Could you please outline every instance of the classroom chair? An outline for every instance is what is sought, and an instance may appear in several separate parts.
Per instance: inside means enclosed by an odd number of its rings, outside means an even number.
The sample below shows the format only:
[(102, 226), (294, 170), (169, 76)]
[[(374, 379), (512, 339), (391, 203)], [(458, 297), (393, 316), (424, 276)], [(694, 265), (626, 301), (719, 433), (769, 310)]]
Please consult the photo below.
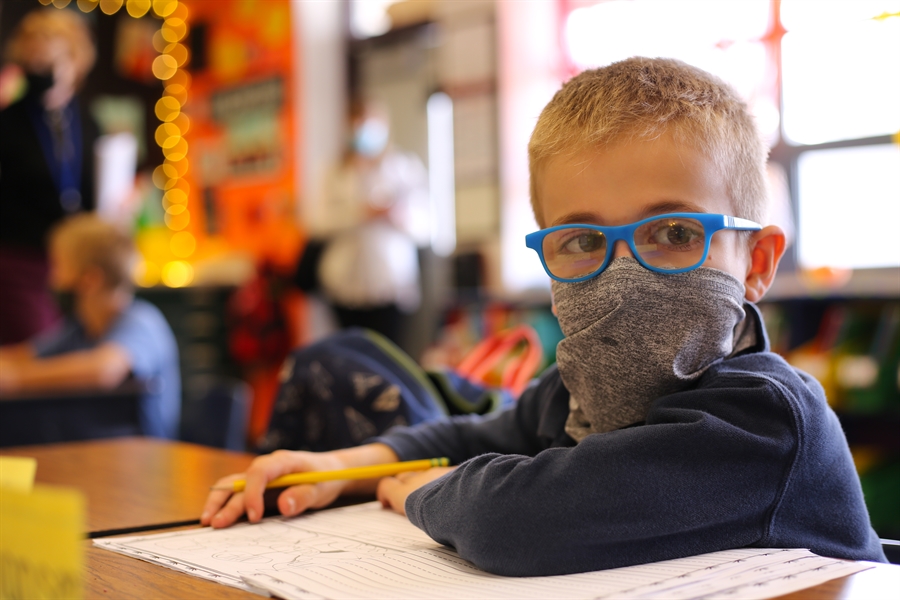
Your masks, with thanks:
[(214, 379), (194, 400), (185, 399), (182, 406), (182, 413), (180, 439), (183, 441), (236, 451), (245, 451), (250, 408), (252, 400), (252, 391), (249, 385), (241, 380), (225, 377)]

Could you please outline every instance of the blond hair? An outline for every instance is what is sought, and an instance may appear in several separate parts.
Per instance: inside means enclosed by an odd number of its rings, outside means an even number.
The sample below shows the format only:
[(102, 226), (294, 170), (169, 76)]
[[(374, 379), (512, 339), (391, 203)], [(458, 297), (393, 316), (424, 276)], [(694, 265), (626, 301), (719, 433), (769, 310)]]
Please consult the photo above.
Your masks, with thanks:
[(537, 222), (543, 227), (537, 181), (539, 171), (550, 158), (561, 155), (569, 156), (588, 149), (628, 139), (654, 139), (669, 131), (677, 141), (691, 145), (711, 158), (724, 176), (735, 216), (762, 222), (766, 219), (768, 196), (765, 168), (768, 150), (760, 135), (745, 103), (730, 85), (703, 70), (674, 59), (633, 57), (604, 67), (582, 72), (564, 84), (541, 113), (528, 146), (532, 206)]
[(50, 39), (58, 38), (65, 41), (77, 69), (76, 84), (80, 85), (93, 67), (96, 57), (96, 51), (92, 37), (85, 19), (70, 9), (41, 8), (30, 12), (20, 21), (6, 46), (5, 57), (9, 61), (23, 67), (28, 65), (30, 48), (33, 42), (41, 38)]
[(102, 273), (109, 288), (132, 288), (132, 273), (136, 254), (134, 245), (130, 236), (116, 225), (104, 220), (92, 213), (80, 213), (63, 220), (52, 229), (49, 235), (49, 243), (70, 255), (78, 269), (83, 270), (92, 267), (98, 268)]

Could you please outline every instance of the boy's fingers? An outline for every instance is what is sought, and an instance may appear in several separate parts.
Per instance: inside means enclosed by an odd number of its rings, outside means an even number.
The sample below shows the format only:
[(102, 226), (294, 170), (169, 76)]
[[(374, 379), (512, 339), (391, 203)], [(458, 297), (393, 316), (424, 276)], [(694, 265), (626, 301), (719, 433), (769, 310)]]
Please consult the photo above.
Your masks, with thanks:
[(233, 493), (226, 490), (213, 490), (210, 493), (203, 508), (200, 520), (202, 526), (208, 526), (211, 519), (224, 505)]
[(284, 490), (278, 498), (278, 508), (282, 515), (289, 516), (294, 516), (312, 508), (321, 508), (331, 504), (339, 494), (340, 488), (337, 482), (327, 482), (322, 484), (293, 486)]
[(278, 502), (278, 507), (281, 514), (287, 516), (294, 516), (300, 514), (312, 506), (315, 499), (315, 486), (309, 485), (298, 485), (286, 489), (279, 495)]
[[(214, 515), (222, 508), (232, 495), (232, 492), (227, 490), (211, 490), (204, 505), (200, 520), (202, 525), (207, 526)], [(223, 487), (230, 486), (233, 481), (243, 478), (244, 474), (235, 474), (220, 479), (215, 483), (213, 487)]]
[(390, 508), (402, 515), (405, 515), (405, 500), (408, 492), (404, 491), (405, 485), (395, 477), (385, 477), (379, 483), (376, 492), (377, 498), (381, 503), (384, 508)]
[(244, 512), (244, 493), (235, 493), (228, 501), (210, 520), (210, 525), (214, 528), (221, 528), (229, 526), (235, 522)]
[(391, 485), (390, 480), (394, 480), (394, 484), (396, 482), (395, 478), (391, 477), (385, 477), (380, 480), (376, 489), (376, 499), (381, 503), (384, 508), (390, 508), (390, 503), (387, 496), (387, 493)]
[(266, 484), (273, 479), (282, 475), (295, 471), (293, 453), (278, 451), (270, 455), (256, 459), (246, 473), (245, 498), (244, 502), (248, 518), (252, 523), (260, 520), (264, 513), (264, 501), (263, 496)]

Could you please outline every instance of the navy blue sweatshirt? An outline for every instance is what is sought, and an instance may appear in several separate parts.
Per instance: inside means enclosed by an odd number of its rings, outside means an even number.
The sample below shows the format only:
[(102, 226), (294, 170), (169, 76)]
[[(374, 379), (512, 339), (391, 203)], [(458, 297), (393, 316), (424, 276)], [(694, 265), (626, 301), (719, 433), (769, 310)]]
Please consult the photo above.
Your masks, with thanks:
[(458, 469), (410, 494), (405, 506), (410, 521), (438, 542), (454, 547), (463, 558), (490, 572), (514, 577), (574, 573), (633, 565), (740, 547), (807, 548), (823, 556), (886, 562), (877, 535), (871, 528), (859, 481), (843, 432), (818, 383), (771, 352), (759, 319), (756, 347), (712, 366), (693, 388), (654, 400), (644, 423), (612, 432), (589, 435), (578, 444), (564, 431), (569, 396), (555, 367), (548, 369), (511, 408), (486, 416), (458, 417), (407, 428), (395, 428), (376, 440), (392, 447), (402, 461), (447, 455)]

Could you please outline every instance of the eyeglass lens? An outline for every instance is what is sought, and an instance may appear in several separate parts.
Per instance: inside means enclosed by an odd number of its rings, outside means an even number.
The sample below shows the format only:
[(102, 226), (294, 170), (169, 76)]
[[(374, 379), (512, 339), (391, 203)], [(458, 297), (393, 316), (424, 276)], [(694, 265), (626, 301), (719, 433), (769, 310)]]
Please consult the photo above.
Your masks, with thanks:
[[(669, 217), (646, 222), (635, 229), (633, 242), (641, 260), (652, 267), (665, 270), (675, 270), (693, 267), (701, 262), (705, 250), (706, 238), (703, 225), (694, 219)], [(544, 259), (550, 272), (561, 279), (575, 279), (587, 276), (597, 271), (606, 258), (608, 250), (607, 238), (602, 232), (582, 227), (571, 227), (553, 231), (543, 238)]]

